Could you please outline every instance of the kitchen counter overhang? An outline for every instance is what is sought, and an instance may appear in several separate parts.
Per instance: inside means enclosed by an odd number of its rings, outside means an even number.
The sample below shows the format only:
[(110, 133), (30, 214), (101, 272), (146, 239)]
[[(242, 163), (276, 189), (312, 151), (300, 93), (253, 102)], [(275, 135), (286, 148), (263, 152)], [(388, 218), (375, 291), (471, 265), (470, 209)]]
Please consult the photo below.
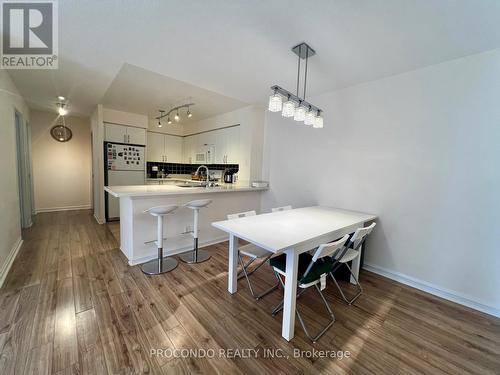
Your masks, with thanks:
[(269, 188), (254, 188), (247, 184), (240, 184), (233, 185), (227, 184), (216, 187), (207, 188), (203, 187), (183, 187), (172, 185), (109, 186), (104, 188), (107, 193), (119, 198), (120, 210), (120, 249), (127, 258), (130, 265), (134, 265), (154, 259), (158, 254), (155, 243), (156, 237), (157, 218), (143, 212), (152, 207), (163, 205), (175, 205), (179, 207), (174, 213), (167, 216), (164, 221), (164, 252), (166, 256), (182, 253), (191, 250), (193, 246), (193, 239), (191, 234), (193, 223), (193, 211), (184, 207), (187, 202), (198, 199), (211, 199), (212, 203), (200, 211), (199, 227), (200, 231), (200, 247), (221, 242), (227, 240), (227, 234), (213, 227), (211, 223), (216, 221), (225, 220), (228, 214), (253, 210), (259, 211), (261, 200), (261, 192)]
[(169, 184), (167, 185), (147, 185), (125, 186), (110, 186), (104, 187), (104, 190), (113, 196), (118, 198), (125, 197), (144, 197), (159, 196), (195, 194), (231, 193), (236, 192), (259, 191), (267, 190), (269, 187), (261, 188), (255, 188), (248, 184), (225, 184), (214, 187), (206, 187), (202, 186), (198, 187), (182, 187), (175, 184)]

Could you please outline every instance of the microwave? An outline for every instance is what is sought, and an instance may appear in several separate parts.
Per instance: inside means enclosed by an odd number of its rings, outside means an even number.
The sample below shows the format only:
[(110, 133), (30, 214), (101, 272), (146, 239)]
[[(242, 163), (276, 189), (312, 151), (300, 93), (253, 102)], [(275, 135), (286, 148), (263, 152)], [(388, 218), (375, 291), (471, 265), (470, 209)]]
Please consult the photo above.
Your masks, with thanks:
[(198, 164), (210, 164), (215, 163), (215, 146), (213, 145), (204, 145), (206, 146), (201, 147), (195, 155), (195, 163)]

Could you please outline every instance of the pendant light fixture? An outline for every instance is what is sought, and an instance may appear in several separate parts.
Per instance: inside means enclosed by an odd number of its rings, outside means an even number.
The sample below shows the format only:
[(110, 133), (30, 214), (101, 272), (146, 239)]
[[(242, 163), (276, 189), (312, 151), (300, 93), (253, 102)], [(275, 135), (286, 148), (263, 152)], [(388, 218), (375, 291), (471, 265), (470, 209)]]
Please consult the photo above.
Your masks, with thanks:
[(172, 121), (170, 115), (171, 113), (175, 112), (174, 119), (177, 123), (181, 120), (180, 113), (179, 111), (184, 108), (188, 109), (187, 110), (186, 114), (188, 118), (192, 118), (193, 115), (189, 108), (194, 105), (196, 104), (194, 103), (188, 103), (178, 106), (177, 106), (169, 110), (168, 112), (164, 110), (159, 110), (159, 114), (160, 115), (154, 118), (158, 120), (158, 127), (162, 127), (161, 120), (162, 118), (167, 117), (167, 124), (172, 124)]
[[(317, 53), (306, 43), (300, 43), (291, 49), (298, 57), (296, 95), (279, 86), (275, 85), (270, 88), (274, 92), (269, 98), (268, 110), (271, 112), (281, 112), (283, 117), (293, 117), (294, 120), (299, 122), (304, 121), (304, 124), (316, 128), (323, 128), (323, 123), (322, 110), (314, 105), (306, 101), (307, 76), (308, 70), (308, 59)], [(301, 66), (301, 60), (305, 60), (304, 78), (303, 85), (303, 96), (299, 97)]]

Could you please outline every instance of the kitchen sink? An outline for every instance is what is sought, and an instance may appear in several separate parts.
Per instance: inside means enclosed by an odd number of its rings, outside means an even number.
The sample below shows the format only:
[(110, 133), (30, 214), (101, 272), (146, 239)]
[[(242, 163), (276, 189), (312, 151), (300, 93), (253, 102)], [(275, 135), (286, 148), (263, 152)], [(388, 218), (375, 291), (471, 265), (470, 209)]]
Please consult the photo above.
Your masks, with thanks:
[(197, 183), (183, 183), (182, 184), (178, 184), (175, 186), (186, 188), (192, 187), (191, 188), (199, 187), (203, 187), (205, 186)]
[[(188, 183), (178, 184), (175, 186), (186, 188), (204, 187), (205, 189), (206, 185), (197, 183), (192, 183), (186, 182)], [(220, 185), (218, 184), (216, 184), (212, 186), (207, 187), (210, 188), (208, 189), (213, 188), (220, 187)]]

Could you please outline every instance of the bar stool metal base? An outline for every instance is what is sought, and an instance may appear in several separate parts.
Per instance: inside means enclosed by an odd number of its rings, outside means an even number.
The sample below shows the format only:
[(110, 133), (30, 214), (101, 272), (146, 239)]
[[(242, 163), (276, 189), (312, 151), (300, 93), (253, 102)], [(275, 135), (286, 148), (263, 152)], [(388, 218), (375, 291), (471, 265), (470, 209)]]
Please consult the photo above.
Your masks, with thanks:
[(208, 252), (209, 251), (201, 250), (197, 250), (197, 258), (195, 255), (195, 251), (189, 251), (191, 252), (181, 254), (179, 257), (182, 261), (186, 263), (193, 264), (200, 263), (208, 260), (212, 257), (211, 256)]
[(172, 258), (168, 257), (167, 258), (157, 259), (152, 260), (142, 265), (142, 272), (148, 275), (157, 275), (169, 272), (176, 268), (178, 264), (177, 260)]
[(208, 260), (212, 257), (211, 256), (208, 251), (200, 249), (198, 249), (198, 240), (199, 239), (195, 238), (194, 246), (194, 250), (189, 252), (184, 253), (179, 255), (179, 259), (180, 259), (184, 262), (190, 264), (194, 264), (203, 262)]

